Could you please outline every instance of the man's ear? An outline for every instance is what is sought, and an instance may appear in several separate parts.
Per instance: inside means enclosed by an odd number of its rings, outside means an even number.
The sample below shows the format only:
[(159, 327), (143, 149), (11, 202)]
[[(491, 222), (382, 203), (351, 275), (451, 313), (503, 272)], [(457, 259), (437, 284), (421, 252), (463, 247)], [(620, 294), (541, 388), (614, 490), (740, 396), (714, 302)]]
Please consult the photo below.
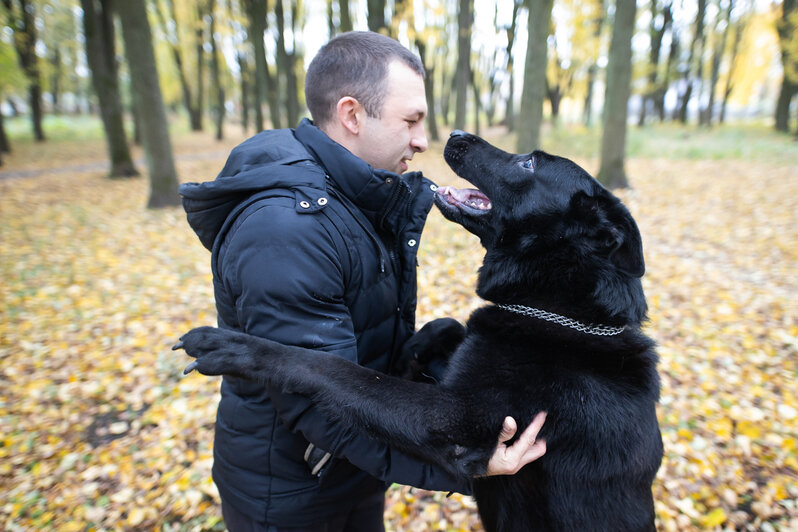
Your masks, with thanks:
[(350, 96), (344, 96), (337, 103), (336, 110), (337, 120), (346, 131), (353, 135), (358, 135), (361, 125), (363, 107), (358, 100)]

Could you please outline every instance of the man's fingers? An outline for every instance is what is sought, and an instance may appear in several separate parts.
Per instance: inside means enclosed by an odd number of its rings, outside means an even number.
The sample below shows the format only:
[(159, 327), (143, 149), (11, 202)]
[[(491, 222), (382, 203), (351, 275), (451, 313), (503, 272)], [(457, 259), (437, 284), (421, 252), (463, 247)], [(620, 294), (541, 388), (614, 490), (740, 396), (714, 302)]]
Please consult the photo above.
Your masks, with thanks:
[(535, 442), (540, 430), (545, 422), (546, 416), (546, 412), (540, 412), (535, 417), (528, 427), (524, 431), (519, 438), (519, 441), (525, 442), (527, 446), (531, 445)]
[(519, 469), (530, 462), (536, 460), (545, 454), (546, 448), (545, 440), (537, 441), (537, 437), (542, 426), (546, 418), (546, 412), (541, 412), (540, 411), (514, 444), (506, 448), (506, 459), (517, 464)]
[(502, 429), (499, 436), (499, 444), (506, 442), (512, 438), (516, 434), (517, 430), (517, 424), (513, 417), (509, 416), (505, 418)]
[(546, 441), (542, 439), (535, 442), (526, 452), (520, 461), (520, 462), (525, 464), (536, 460), (544, 455), (546, 451)]

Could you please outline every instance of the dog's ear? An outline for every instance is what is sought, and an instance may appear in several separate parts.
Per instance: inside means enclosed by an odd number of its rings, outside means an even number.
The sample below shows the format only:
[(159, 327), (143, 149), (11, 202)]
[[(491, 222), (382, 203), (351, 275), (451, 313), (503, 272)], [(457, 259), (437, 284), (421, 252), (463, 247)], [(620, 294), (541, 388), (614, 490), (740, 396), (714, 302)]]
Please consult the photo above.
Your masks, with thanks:
[(620, 271), (634, 278), (642, 277), (645, 272), (645, 266), (642, 245), (642, 240), (637, 225), (628, 210), (620, 202), (609, 208), (608, 217), (612, 225), (608, 244), (610, 248), (608, 258)]

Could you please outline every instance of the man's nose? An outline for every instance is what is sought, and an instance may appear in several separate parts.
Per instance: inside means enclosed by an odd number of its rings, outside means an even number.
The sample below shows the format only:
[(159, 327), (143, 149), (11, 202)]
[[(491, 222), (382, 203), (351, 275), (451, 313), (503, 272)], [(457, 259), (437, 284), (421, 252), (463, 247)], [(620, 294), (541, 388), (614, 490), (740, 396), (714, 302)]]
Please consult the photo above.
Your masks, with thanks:
[(428, 142), (424, 128), (422, 127), (420, 132), (412, 138), (411, 142), (411, 146), (415, 151), (420, 153), (426, 151), (428, 148)]

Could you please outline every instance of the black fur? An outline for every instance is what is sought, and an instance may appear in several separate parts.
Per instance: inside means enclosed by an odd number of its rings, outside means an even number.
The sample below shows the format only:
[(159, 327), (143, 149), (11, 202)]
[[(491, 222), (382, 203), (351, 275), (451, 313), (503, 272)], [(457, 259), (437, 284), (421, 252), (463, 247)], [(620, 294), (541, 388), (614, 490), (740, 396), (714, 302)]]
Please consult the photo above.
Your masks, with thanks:
[(616, 336), (601, 336), (488, 305), (473, 312), (465, 331), (448, 321), (431, 323), (411, 339), (407, 354), (413, 361), (446, 358), (446, 345), (458, 345), (438, 386), (390, 377), (320, 352), (283, 345), (239, 333), (207, 327), (192, 330), (177, 344), (197, 359), (188, 367), (208, 375), (229, 374), (264, 381), (312, 398), (323, 410), (353, 428), (370, 434), (466, 478), (484, 474), (505, 416), (512, 415), (524, 428), (539, 410), (549, 412), (540, 436), (547, 440), (547, 454), (512, 476), (482, 478), (475, 481), (475, 497), (487, 531), (639, 531), (655, 529), (651, 485), (662, 459), (662, 446), (655, 408), (660, 390), (652, 341), (639, 331), (647, 310), (640, 280), (644, 270), (641, 240), (635, 221), (620, 201), (572, 161), (538, 151), (524, 155), (507, 154), (475, 136), (454, 132), (443, 154), (454, 171), (478, 187), (493, 203), (489, 211), (448, 199), (445, 187), (435, 199), (444, 216), (479, 236), (487, 252), (479, 274), (477, 293), (492, 303), (524, 305), (556, 313), (581, 322), (627, 328)]

